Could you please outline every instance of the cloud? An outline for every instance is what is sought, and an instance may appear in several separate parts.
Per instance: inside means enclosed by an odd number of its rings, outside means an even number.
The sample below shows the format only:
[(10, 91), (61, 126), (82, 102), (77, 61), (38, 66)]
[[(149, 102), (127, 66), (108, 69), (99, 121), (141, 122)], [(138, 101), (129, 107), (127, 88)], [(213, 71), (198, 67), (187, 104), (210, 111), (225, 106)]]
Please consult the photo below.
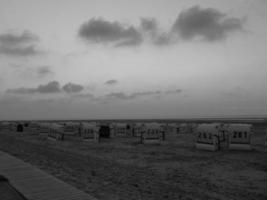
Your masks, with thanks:
[(111, 93), (110, 93), (106, 95), (105, 94), (105, 99), (115, 99), (113, 98), (117, 99), (121, 99), (126, 100), (133, 99), (131, 95), (128, 95), (122, 92), (115, 92), (115, 93), (113, 92)]
[(44, 85), (40, 85), (36, 88), (27, 88), (23, 87), (14, 89), (9, 89), (5, 92), (9, 93), (20, 94), (25, 94), (42, 93), (59, 93), (61, 91), (60, 86), (60, 84), (56, 81), (52, 81)]
[(36, 88), (29, 88), (23, 87), (19, 88), (11, 89), (6, 90), (6, 93), (20, 94), (24, 94), (43, 93), (59, 93), (63, 91), (67, 92), (68, 93), (76, 93), (80, 92), (85, 88), (81, 85), (72, 83), (68, 83), (63, 86), (62, 89), (58, 81), (51, 81), (46, 84), (37, 86)]
[(124, 25), (116, 21), (115, 22), (111, 22), (101, 19), (96, 19), (94, 18), (81, 25), (78, 35), (86, 41), (94, 43), (111, 44), (116, 47), (129, 46), (135, 46), (139, 45), (144, 42), (145, 39), (149, 40), (151, 43), (159, 46), (169, 44), (171, 43), (171, 39), (169, 33), (164, 32), (159, 29), (158, 23), (155, 18), (140, 18), (140, 24), (138, 28), (133, 25)]
[(112, 99), (130, 100), (147, 96), (156, 96), (164, 94), (168, 95), (171, 94), (178, 94), (182, 92), (181, 88), (176, 90), (172, 90), (160, 91), (161, 90), (153, 91), (136, 92), (129, 94), (128, 94), (121, 92), (113, 92), (106, 95), (104, 97), (105, 100)]
[(243, 31), (243, 26), (244, 20), (242, 19), (227, 16), (227, 14), (213, 8), (202, 8), (198, 6), (194, 6), (190, 8), (183, 10), (179, 15), (169, 30), (162, 30), (159, 25), (158, 21), (154, 18), (148, 18), (140, 17), (140, 26), (135, 26), (130, 24), (126, 25), (116, 21), (112, 22), (99, 18), (97, 19), (93, 18), (81, 25), (78, 34), (81, 38), (88, 42), (106, 44), (110, 44), (116, 47), (127, 46), (137, 46), (147, 41), (151, 44), (158, 46), (164, 46), (176, 44), (180, 38), (183, 40), (192, 40), (199, 39), (210, 42), (215, 41), (220, 41), (225, 39), (234, 32)]
[(12, 63), (9, 63), (9, 65), (12, 69), (12, 73), (18, 75), (21, 80), (21, 78), (26, 79), (38, 79), (46, 77), (55, 74), (50, 70), (51, 66), (47, 65), (38, 65), (30, 64), (30, 66), (28, 65)]
[(136, 92), (131, 94), (130, 96), (133, 98), (141, 97), (144, 96), (159, 95), (163, 92), (160, 91), (147, 91), (143, 92)]
[(167, 94), (178, 94), (182, 92), (182, 90), (181, 89), (178, 89), (174, 90), (168, 90), (163, 93)]
[(93, 18), (83, 24), (82, 24), (79, 30), (78, 35), (83, 39), (89, 42), (98, 43), (111, 43), (115, 46), (119, 47), (120, 46), (132, 46), (139, 45), (142, 41), (142, 36), (141, 34), (134, 26), (130, 25), (124, 25), (116, 21), (112, 22), (99, 18), (97, 19)]
[(158, 46), (164, 46), (174, 44), (177, 42), (172, 36), (170, 33), (161, 33), (160, 35), (156, 35), (158, 36), (153, 39), (153, 43)]
[(158, 31), (158, 24), (156, 19), (154, 18), (141, 18), (140, 21), (140, 25), (143, 31), (146, 32), (151, 32), (153, 33)]
[(20, 34), (12, 33), (5, 33), (0, 35), (0, 54), (8, 56), (28, 56), (35, 55), (41, 53), (37, 48), (36, 44), (39, 40), (38, 36), (28, 31), (24, 31), (24, 32)]
[(9, 93), (20, 94), (29, 94), (36, 93), (37, 91), (37, 89), (35, 88), (26, 88), (23, 87), (19, 88), (13, 89), (9, 89), (5, 92)]
[(23, 44), (27, 44), (31, 42), (35, 42), (39, 40), (38, 36), (37, 36), (32, 33), (28, 31), (24, 31), (21, 35), (17, 34), (7, 33), (0, 35), (0, 43), (6, 45), (14, 45)]
[(81, 85), (80, 85), (72, 83), (67, 83), (69, 84), (65, 84), (62, 88), (65, 92), (70, 93), (76, 93), (80, 92), (85, 88)]
[(56, 81), (52, 81), (47, 84), (43, 85), (39, 85), (37, 89), (38, 92), (43, 93), (55, 93), (60, 92), (60, 84)]
[(243, 30), (243, 22), (241, 19), (228, 17), (226, 14), (212, 8), (203, 9), (198, 6), (194, 6), (181, 12), (175, 22), (172, 28), (172, 32), (178, 34), (182, 39), (186, 40), (190, 40), (198, 38), (208, 41), (217, 41), (225, 39), (229, 34), (234, 32)]
[(42, 66), (37, 67), (37, 74), (41, 77), (51, 74), (52, 74), (54, 73), (50, 70), (50, 66), (46, 65)]
[(114, 85), (118, 83), (118, 80), (114, 79), (112, 79), (107, 81), (106, 80), (105, 85)]
[(141, 97), (146, 96), (159, 95), (163, 92), (159, 91), (147, 91), (143, 92), (136, 92), (128, 94), (127, 94), (123, 92), (112, 92), (107, 94), (103, 96), (96, 96), (90, 93), (82, 94), (78, 94), (74, 96), (77, 97), (89, 99), (93, 101), (102, 102), (106, 102), (108, 101), (120, 99), (121, 100), (132, 100)]
[(2, 45), (0, 43), (0, 54), (8, 56), (29, 56), (38, 54), (41, 52), (33, 45), (21, 47), (17, 46), (18, 47), (12, 46), (14, 47)]
[(94, 99), (95, 97), (93, 94), (89, 93), (83, 93), (81, 94), (76, 94), (74, 97), (84, 98), (89, 99)]
[(160, 29), (157, 20), (154, 18), (141, 18), (140, 21), (140, 31), (143, 35), (143, 37), (149, 40), (153, 44), (157, 46), (160, 46), (167, 45), (175, 43), (175, 41), (173, 41), (173, 39), (169, 31), (165, 32)]

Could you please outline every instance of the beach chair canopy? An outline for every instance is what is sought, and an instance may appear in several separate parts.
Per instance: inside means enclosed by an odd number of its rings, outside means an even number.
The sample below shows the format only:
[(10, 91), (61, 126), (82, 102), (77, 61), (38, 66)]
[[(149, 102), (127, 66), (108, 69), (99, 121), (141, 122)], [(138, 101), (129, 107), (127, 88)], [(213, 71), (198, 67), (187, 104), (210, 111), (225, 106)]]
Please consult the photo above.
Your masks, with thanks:
[(161, 129), (162, 127), (163, 126), (159, 123), (146, 123), (145, 126), (146, 129)]
[(91, 122), (93, 123), (83, 123), (81, 124), (83, 129), (90, 129), (99, 130), (99, 125), (98, 127), (97, 123)]
[(252, 133), (252, 125), (250, 124), (230, 124), (228, 128), (228, 130), (233, 132), (234, 131), (245, 132), (245, 131), (250, 133), (251, 135)]
[(218, 126), (218, 124), (200, 124), (199, 126), (198, 124), (197, 131), (197, 132), (201, 132), (210, 133), (213, 135), (219, 135)]
[(50, 128), (58, 130), (62, 130), (64, 126), (60, 124), (55, 123), (51, 123), (50, 126)]

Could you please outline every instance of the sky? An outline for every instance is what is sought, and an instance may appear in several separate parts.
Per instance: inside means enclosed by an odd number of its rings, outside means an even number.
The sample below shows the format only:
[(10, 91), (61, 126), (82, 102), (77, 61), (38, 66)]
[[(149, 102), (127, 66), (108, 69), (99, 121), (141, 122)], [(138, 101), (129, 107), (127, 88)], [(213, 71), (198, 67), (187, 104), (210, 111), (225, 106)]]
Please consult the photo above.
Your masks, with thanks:
[(0, 0), (0, 120), (41, 119), (106, 119), (159, 118), (226, 117), (267, 116), (267, 55), (267, 1), (263, 0), (139, 0), (132, 1), (124, 0), (45, 0)]

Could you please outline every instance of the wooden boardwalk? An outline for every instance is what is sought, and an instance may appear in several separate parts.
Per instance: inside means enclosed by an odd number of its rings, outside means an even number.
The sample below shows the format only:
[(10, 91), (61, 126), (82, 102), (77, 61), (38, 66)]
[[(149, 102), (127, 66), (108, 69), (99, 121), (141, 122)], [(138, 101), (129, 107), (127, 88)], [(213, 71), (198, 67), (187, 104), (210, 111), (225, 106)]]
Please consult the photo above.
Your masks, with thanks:
[(58, 179), (33, 166), (22, 161), (4, 152), (0, 151), (0, 174), (4, 176), (9, 180), (10, 184), (14, 187), (27, 198), (30, 200), (96, 200), (95, 198), (86, 193), (81, 191)]

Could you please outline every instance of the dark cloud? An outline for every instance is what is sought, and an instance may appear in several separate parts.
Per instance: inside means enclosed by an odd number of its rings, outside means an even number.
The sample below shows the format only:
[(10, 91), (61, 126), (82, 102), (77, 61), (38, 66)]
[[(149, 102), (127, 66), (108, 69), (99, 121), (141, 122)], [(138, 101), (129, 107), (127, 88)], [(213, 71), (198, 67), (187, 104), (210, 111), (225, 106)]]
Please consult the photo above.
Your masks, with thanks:
[(132, 25), (124, 25), (118, 22), (112, 22), (106, 21), (102, 19), (95, 19), (93, 18), (81, 26), (79, 32), (79, 36), (89, 42), (108, 44), (111, 43), (116, 47), (127, 46), (134, 46), (139, 45), (146, 39), (150, 40), (153, 44), (158, 45), (165, 45), (171, 43), (171, 39), (169, 33), (164, 32), (159, 29), (157, 20), (154, 18), (140, 18), (140, 26), (136, 27)]
[(28, 56), (35, 55), (41, 53), (41, 51), (37, 48), (36, 44), (39, 40), (38, 36), (37, 36), (32, 33), (28, 31), (24, 31), (23, 33), (19, 34), (9, 33), (1, 34), (0, 37), (0, 54), (8, 56)]
[(32, 78), (37, 79), (46, 77), (54, 74), (51, 70), (51, 66), (47, 65), (41, 65), (37, 66), (35, 65), (29, 66), (21, 64), (10, 63), (9, 66), (13, 69), (13, 73), (18, 74), (20, 78), (26, 79), (30, 79)]
[(148, 38), (154, 45), (161, 46), (170, 44), (173, 42), (170, 33), (164, 32), (159, 28), (157, 20), (154, 18), (141, 18), (140, 21), (140, 29), (142, 34), (143, 32), (144, 37)]
[(22, 88), (8, 89), (6, 92), (8, 93), (21, 94), (25, 94), (42, 93), (58, 93), (64, 91), (68, 93), (76, 93), (80, 92), (85, 88), (81, 85), (72, 83), (68, 83), (63, 86), (61, 91), (61, 87), (58, 81), (52, 81), (48, 83), (43, 85), (39, 85), (38, 87), (34, 88), (30, 88), (20, 87)]
[(163, 94), (167, 95), (174, 94), (179, 94), (183, 91), (180, 89), (175, 89), (177, 90), (173, 90), (159, 91), (161, 90), (153, 91), (136, 92), (129, 94), (128, 94), (121, 92), (113, 92), (106, 95), (105, 94), (104, 100), (113, 99), (130, 100), (147, 96), (158, 96)]
[(29, 56), (38, 54), (41, 52), (33, 45), (21, 47), (17, 46), (15, 47), (14, 45), (13, 47), (9, 46), (5, 46), (0, 44), (0, 54), (8, 56)]
[(114, 93), (110, 93), (105, 96), (105, 99), (115, 99), (130, 100), (135, 99), (140, 97), (151, 96), (156, 96), (164, 94), (178, 94), (182, 92), (181, 88), (176, 90), (175, 90), (159, 91), (161, 90), (156, 91), (152, 91), (136, 92), (129, 94), (128, 94), (121, 92)]
[(53, 73), (50, 69), (50, 66), (45, 65), (43, 66), (39, 66), (37, 69), (37, 71), (38, 75), (42, 77), (50, 74), (54, 74)]
[(24, 88), (24, 87), (13, 89), (9, 89), (5, 92), (9, 93), (24, 94), (41, 93), (59, 93), (61, 91), (60, 86), (60, 84), (56, 81), (52, 81), (44, 85), (40, 85), (36, 88)]
[(43, 93), (55, 93), (60, 92), (60, 84), (56, 81), (52, 81), (47, 84), (43, 85), (39, 85), (37, 89), (38, 92)]
[(122, 92), (117, 92), (113, 93), (110, 93), (105, 96), (105, 99), (115, 99), (113, 98), (117, 99), (121, 99), (126, 100), (132, 99), (134, 98), (130, 95), (128, 95)]
[(31, 42), (35, 42), (39, 40), (38, 36), (37, 36), (32, 33), (28, 31), (24, 31), (23, 33), (19, 35), (20, 34), (15, 34), (9, 33), (1, 34), (0, 37), (0, 43), (6, 45), (12, 45), (27, 44)]
[(119, 100), (117, 99), (124, 100), (132, 100), (141, 97), (146, 96), (159, 95), (163, 92), (159, 91), (148, 91), (144, 92), (138, 92), (127, 94), (123, 92), (115, 92), (109, 93), (103, 96), (100, 96), (98, 97), (90, 93), (82, 94), (78, 94), (74, 96), (77, 97), (89, 99), (93, 101), (102, 102), (107, 102), (111, 100)]
[(168, 90), (163, 93), (167, 94), (178, 94), (182, 92), (182, 90), (181, 89), (178, 89), (174, 90)]
[(115, 46), (130, 46), (139, 45), (142, 41), (142, 36), (141, 34), (134, 26), (124, 25), (118, 22), (111, 22), (101, 19), (96, 19), (94, 18), (90, 20), (89, 21), (82, 24), (79, 30), (79, 36), (87, 41), (91, 42), (100, 43), (111, 43)]
[(108, 85), (114, 85), (118, 83), (118, 80), (114, 79), (113, 79), (106, 81), (105, 84)]
[(153, 42), (155, 45), (160, 46), (175, 44), (176, 42), (176, 41), (173, 37), (172, 39), (172, 35), (169, 33), (160, 33), (160, 34), (155, 37), (154, 36)]
[(94, 99), (95, 97), (93, 94), (89, 93), (83, 93), (81, 94), (76, 94), (74, 97), (84, 98), (89, 99)]
[(65, 84), (62, 88), (65, 92), (70, 93), (75, 93), (80, 92), (85, 88), (81, 85), (80, 85), (72, 83), (69, 83)]
[(244, 20), (237, 18), (227, 16), (227, 14), (212, 8), (201, 8), (198, 6), (194, 6), (182, 11), (169, 30), (162, 30), (159, 25), (158, 21), (154, 18), (140, 18), (140, 25), (137, 27), (133, 25), (125, 25), (116, 21), (112, 22), (107, 21), (100, 18), (96, 19), (94, 18), (81, 25), (78, 35), (86, 41), (90, 42), (108, 44), (112, 44), (116, 47), (125, 46), (135, 46), (140, 44), (147, 40), (149, 42), (157, 46), (171, 45), (176, 44), (179, 38), (186, 40), (200, 39), (207, 41), (219, 41), (224, 39), (234, 32), (243, 30), (243, 24)]
[(131, 94), (130, 96), (134, 98), (143, 96), (158, 95), (159, 95), (163, 92), (159, 91), (147, 91), (143, 92), (136, 92)]
[(26, 88), (23, 87), (19, 88), (13, 89), (9, 89), (5, 92), (9, 93), (20, 94), (29, 94), (36, 93), (37, 91), (37, 89), (35, 88)]
[(157, 32), (158, 30), (158, 24), (155, 18), (141, 18), (140, 21), (140, 25), (143, 31), (146, 32)]
[(231, 33), (235, 31), (239, 31), (243, 29), (243, 20), (236, 18), (230, 18), (224, 13), (212, 8), (203, 9), (198, 6), (195, 6), (181, 12), (178, 17), (173, 26), (172, 31), (173, 33), (177, 33), (182, 39), (187, 40), (191, 40), (197, 38), (203, 39), (209, 41), (216, 41), (224, 39)]

